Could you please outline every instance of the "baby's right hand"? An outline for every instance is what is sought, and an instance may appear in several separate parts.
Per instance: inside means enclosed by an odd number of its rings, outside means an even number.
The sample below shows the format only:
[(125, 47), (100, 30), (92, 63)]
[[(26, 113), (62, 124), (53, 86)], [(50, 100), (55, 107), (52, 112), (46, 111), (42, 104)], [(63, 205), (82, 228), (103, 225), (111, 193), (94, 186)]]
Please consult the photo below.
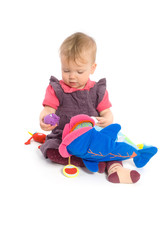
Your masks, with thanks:
[(57, 125), (57, 124), (53, 126), (49, 124), (45, 124), (44, 121), (45, 116), (46, 116), (51, 113), (55, 113), (56, 110), (50, 107), (46, 106), (45, 106), (40, 115), (40, 128), (41, 126), (42, 130), (47, 131), (51, 131), (58, 126)]
[(53, 126), (49, 124), (45, 124), (44, 121), (44, 117), (41, 121), (40, 119), (40, 128), (41, 126), (42, 130), (47, 131), (51, 131), (58, 126), (57, 125), (57, 124)]

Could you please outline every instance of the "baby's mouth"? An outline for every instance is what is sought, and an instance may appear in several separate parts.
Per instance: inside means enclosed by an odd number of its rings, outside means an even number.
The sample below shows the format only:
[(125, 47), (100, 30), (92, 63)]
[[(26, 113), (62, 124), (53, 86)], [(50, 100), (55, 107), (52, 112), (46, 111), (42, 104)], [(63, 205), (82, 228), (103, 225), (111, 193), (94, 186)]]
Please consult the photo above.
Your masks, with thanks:
[(76, 85), (76, 82), (69, 82), (71, 86), (72, 86)]

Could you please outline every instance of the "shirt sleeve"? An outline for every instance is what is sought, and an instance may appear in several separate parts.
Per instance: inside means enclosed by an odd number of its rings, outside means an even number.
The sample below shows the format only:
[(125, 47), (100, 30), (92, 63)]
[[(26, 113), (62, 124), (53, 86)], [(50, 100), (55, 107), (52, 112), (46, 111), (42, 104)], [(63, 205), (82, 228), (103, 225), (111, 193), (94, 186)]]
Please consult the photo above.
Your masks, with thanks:
[(56, 95), (54, 90), (51, 85), (49, 85), (46, 90), (45, 97), (43, 101), (43, 106), (47, 106), (46, 105), (51, 107), (57, 110), (57, 109), (59, 106), (59, 101)]
[(97, 107), (97, 111), (100, 112), (111, 107), (112, 105), (109, 99), (108, 91), (106, 89), (106, 91), (102, 100), (98, 105)]

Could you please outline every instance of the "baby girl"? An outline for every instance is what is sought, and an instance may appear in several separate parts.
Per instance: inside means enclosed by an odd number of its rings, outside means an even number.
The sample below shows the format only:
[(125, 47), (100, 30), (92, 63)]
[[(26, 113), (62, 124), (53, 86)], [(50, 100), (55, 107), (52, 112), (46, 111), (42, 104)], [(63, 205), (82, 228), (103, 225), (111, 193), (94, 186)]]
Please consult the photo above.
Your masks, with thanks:
[[(102, 79), (97, 82), (90, 80), (90, 75), (94, 73), (96, 68), (96, 53), (97, 47), (94, 39), (86, 34), (77, 32), (65, 39), (60, 48), (60, 55), (62, 75), (62, 80), (59, 80), (52, 76), (51, 76), (49, 85), (47, 88), (43, 104), (44, 107), (40, 115), (40, 125), (43, 130), (48, 131), (52, 131), (47, 137), (45, 142), (40, 149), (45, 157), (56, 163), (65, 164), (69, 163), (67, 159), (60, 156), (58, 149), (62, 141), (62, 134), (65, 124), (69, 123), (71, 118), (79, 114), (84, 114), (96, 117), (98, 126), (103, 128), (113, 123), (113, 115), (110, 109), (111, 105), (106, 87), (106, 79)], [(99, 163), (99, 172), (106, 172), (108, 175), (108, 181), (115, 183), (134, 183), (138, 181), (141, 175), (136, 171), (124, 168), (121, 161), (112, 161), (110, 162), (103, 162)], [(52, 126), (44, 123), (45, 116), (52, 113), (56, 113), (60, 118), (59, 125)], [(83, 167), (84, 165), (81, 158), (73, 156), (72, 159), (72, 164)]]

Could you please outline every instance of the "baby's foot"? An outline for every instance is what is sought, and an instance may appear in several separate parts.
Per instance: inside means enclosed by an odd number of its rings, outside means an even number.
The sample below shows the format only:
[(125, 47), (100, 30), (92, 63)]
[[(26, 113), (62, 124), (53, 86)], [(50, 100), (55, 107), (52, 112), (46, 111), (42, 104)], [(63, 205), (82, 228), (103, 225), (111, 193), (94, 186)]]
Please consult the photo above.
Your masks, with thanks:
[(129, 183), (127, 184), (135, 183), (140, 179), (140, 175), (137, 171), (124, 168), (123, 167), (122, 165), (118, 163), (115, 163), (111, 165), (108, 171), (108, 180), (113, 183)]

